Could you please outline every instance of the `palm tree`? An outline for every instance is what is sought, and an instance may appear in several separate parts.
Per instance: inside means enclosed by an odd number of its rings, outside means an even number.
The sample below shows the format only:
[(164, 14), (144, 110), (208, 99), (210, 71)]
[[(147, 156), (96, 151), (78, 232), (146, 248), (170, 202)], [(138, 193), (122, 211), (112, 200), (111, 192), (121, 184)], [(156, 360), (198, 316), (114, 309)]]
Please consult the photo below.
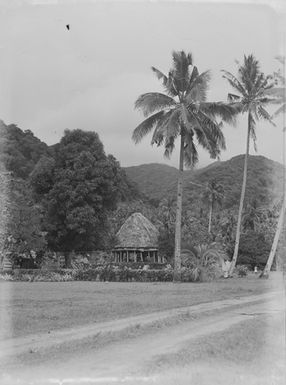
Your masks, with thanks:
[(281, 104), (277, 111), (274, 113), (273, 117), (277, 116), (281, 113), (283, 113), (282, 142), (283, 164), (283, 192), (282, 205), (278, 222), (270, 253), (266, 264), (261, 276), (268, 278), (273, 263), (277, 248), (279, 240), (281, 234), (286, 221), (285, 217), (286, 209), (286, 192), (285, 194), (286, 186), (286, 178), (285, 155), (285, 138), (286, 126), (285, 122), (286, 102), (286, 90), (285, 83), (286, 85), (285, 72), (285, 57), (277, 57), (278, 61), (283, 65), (283, 74), (279, 71), (273, 75), (275, 76), (276, 82), (281, 87), (276, 87), (269, 90), (269, 94), (277, 96)]
[(164, 154), (168, 159), (173, 151), (176, 139), (180, 137), (180, 155), (178, 176), (175, 234), (174, 277), (174, 281), (180, 281), (181, 259), (181, 226), (183, 182), (183, 172), (184, 166), (193, 167), (198, 161), (197, 143), (206, 149), (212, 158), (218, 158), (221, 149), (225, 149), (225, 142), (220, 123), (215, 120), (218, 115), (223, 121), (233, 122), (236, 109), (230, 105), (220, 102), (214, 103), (206, 102), (207, 89), (210, 79), (209, 70), (200, 74), (197, 67), (193, 65), (192, 55), (182, 52), (173, 52), (173, 65), (167, 76), (152, 66), (152, 70), (162, 83), (166, 93), (151, 92), (139, 96), (135, 103), (135, 108), (142, 110), (146, 118), (142, 123), (137, 126), (133, 132), (132, 138), (135, 143), (139, 143), (143, 137), (153, 130), (152, 143), (165, 148)]
[(193, 269), (193, 275), (194, 281), (203, 281), (205, 276), (210, 276), (214, 274), (217, 269), (219, 265), (222, 266), (226, 257), (225, 253), (220, 249), (218, 248), (216, 243), (209, 244), (203, 244), (193, 247), (189, 247), (182, 250), (182, 254), (183, 266)]
[(223, 76), (229, 83), (240, 95), (230, 94), (228, 96), (229, 101), (239, 103), (241, 107), (241, 113), (247, 113), (248, 117), (247, 137), (246, 150), (244, 161), (244, 165), (243, 180), (240, 200), (237, 225), (236, 232), (236, 236), (234, 252), (230, 270), (230, 274), (231, 276), (235, 267), (238, 255), (241, 226), (241, 221), (246, 187), (248, 158), (249, 154), (250, 138), (253, 139), (255, 151), (256, 149), (256, 134), (255, 130), (257, 121), (263, 119), (273, 124), (271, 117), (265, 108), (268, 104), (276, 102), (276, 99), (267, 95), (268, 90), (274, 86), (271, 76), (265, 76), (260, 70), (259, 62), (255, 59), (253, 55), (244, 56), (244, 63), (238, 67), (238, 76), (236, 77), (227, 71), (223, 71), (224, 75)]
[(211, 233), (212, 216), (215, 205), (221, 205), (223, 200), (224, 194), (224, 190), (222, 185), (217, 183), (216, 180), (211, 180), (207, 185), (205, 190), (202, 195), (203, 201), (206, 202), (209, 208), (209, 215), (208, 232)]
[(273, 263), (277, 248), (281, 232), (282, 232), (283, 226), (285, 222), (286, 203), (284, 198), (282, 205), (279, 217), (275, 234), (270, 252), (267, 262), (262, 273), (260, 277), (263, 277), (268, 278)]

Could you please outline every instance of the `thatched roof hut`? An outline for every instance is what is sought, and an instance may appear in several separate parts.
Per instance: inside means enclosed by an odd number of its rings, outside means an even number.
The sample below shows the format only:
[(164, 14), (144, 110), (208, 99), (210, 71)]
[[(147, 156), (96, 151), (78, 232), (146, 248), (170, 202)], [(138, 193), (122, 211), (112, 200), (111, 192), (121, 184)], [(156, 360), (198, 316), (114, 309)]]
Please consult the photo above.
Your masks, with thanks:
[(150, 221), (140, 213), (134, 213), (129, 217), (121, 227), (117, 234), (117, 243), (114, 250), (115, 259), (118, 261), (137, 261), (138, 259), (144, 262), (148, 260), (158, 261), (158, 231)]
[(140, 213), (134, 213), (129, 217), (121, 227), (117, 234), (118, 243), (115, 247), (130, 248), (158, 248), (158, 231), (152, 223), (145, 217)]

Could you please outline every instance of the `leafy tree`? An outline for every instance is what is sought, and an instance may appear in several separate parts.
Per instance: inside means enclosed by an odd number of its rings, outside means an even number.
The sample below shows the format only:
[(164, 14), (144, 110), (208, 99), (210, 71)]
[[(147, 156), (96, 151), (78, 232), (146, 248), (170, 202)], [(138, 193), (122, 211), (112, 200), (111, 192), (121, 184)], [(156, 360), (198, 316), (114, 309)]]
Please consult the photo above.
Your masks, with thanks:
[(197, 246), (201, 244), (210, 243), (212, 238), (208, 231), (208, 222), (206, 216), (205, 218), (194, 215), (189, 210), (183, 214), (182, 219), (182, 234), (183, 244), (187, 243), (188, 244), (193, 246)]
[(170, 197), (161, 200), (158, 207), (158, 220), (160, 221), (161, 227), (163, 227), (167, 232), (171, 232), (174, 229), (176, 217), (176, 213), (175, 202), (174, 198)]
[[(54, 250), (71, 251), (86, 251), (104, 247), (108, 232), (107, 219), (108, 211), (114, 209), (120, 194), (120, 185), (121, 181), (119, 164), (114, 157), (107, 157), (104, 152), (103, 146), (97, 134), (93, 132), (86, 132), (78, 129), (72, 131), (66, 130), (62, 139), (55, 149), (55, 162), (53, 171), (48, 167), (41, 167), (42, 172), (35, 172), (32, 176), (43, 191), (47, 186), (48, 191), (44, 198), (47, 215), (47, 226), (49, 246)], [(52, 187), (46, 182), (49, 175), (53, 175), (53, 182)]]
[(244, 56), (244, 63), (238, 67), (238, 76), (236, 77), (227, 71), (223, 71), (224, 75), (223, 76), (235, 90), (240, 95), (230, 94), (228, 95), (229, 101), (237, 103), (240, 107), (242, 113), (247, 113), (248, 117), (247, 138), (243, 177), (238, 217), (234, 252), (230, 271), (230, 275), (232, 274), (236, 264), (238, 255), (241, 227), (241, 223), (243, 208), (246, 187), (248, 158), (249, 154), (250, 138), (252, 138), (256, 150), (256, 134), (255, 130), (257, 121), (263, 119), (273, 124), (271, 117), (265, 108), (268, 105), (272, 102), (276, 102), (276, 100), (267, 96), (267, 91), (275, 86), (270, 76), (265, 76), (260, 70), (259, 62), (255, 59), (253, 55)]
[(167, 230), (164, 228), (160, 228), (159, 232), (158, 243), (158, 251), (160, 255), (166, 258), (169, 263), (173, 260), (174, 252), (174, 244), (175, 236), (174, 227), (173, 229)]
[(252, 269), (256, 266), (262, 268), (265, 264), (271, 247), (271, 243), (266, 240), (263, 234), (252, 230), (251, 230), (246, 233), (241, 234), (241, 240), (240, 244), (238, 260), (238, 264), (242, 264), (250, 266)]
[(9, 185), (8, 200), (7, 204), (8, 218), (6, 225), (7, 226), (6, 233), (7, 235), (4, 249), (11, 254), (13, 261), (15, 261), (21, 254), (25, 254), (29, 255), (33, 250), (38, 256), (45, 251), (47, 245), (44, 233), (42, 231), (42, 224), (43, 216), (41, 206), (34, 203), (31, 190), (28, 185), (27, 182), (19, 178), (11, 178)]
[(147, 93), (140, 96), (135, 103), (136, 108), (142, 110), (146, 119), (135, 128), (132, 137), (135, 143), (139, 143), (143, 137), (154, 129), (151, 144), (163, 145), (165, 149), (164, 155), (169, 158), (173, 151), (176, 139), (180, 137), (180, 156), (177, 189), (177, 200), (175, 234), (174, 277), (174, 281), (180, 281), (181, 257), (181, 227), (183, 183), (183, 166), (192, 167), (198, 162), (197, 143), (209, 152), (211, 158), (217, 158), (221, 150), (225, 148), (225, 143), (220, 124), (216, 120), (217, 115), (227, 122), (233, 122), (235, 109), (229, 105), (222, 103), (212, 103), (206, 102), (207, 89), (210, 79), (209, 70), (200, 74), (197, 67), (193, 65), (192, 55), (182, 52), (173, 52), (173, 65), (167, 76), (153, 66), (152, 69), (158, 79), (162, 81), (166, 94), (154, 92)]
[(158, 207), (157, 214), (159, 222), (159, 235), (158, 244), (159, 254), (167, 258), (168, 261), (171, 261), (174, 255), (175, 226), (176, 215), (175, 198), (169, 197), (161, 200)]
[(36, 196), (41, 197), (45, 194), (49, 192), (53, 185), (54, 172), (55, 166), (55, 161), (52, 157), (42, 156), (35, 166), (29, 178), (31, 184), (36, 195)]
[(118, 194), (118, 199), (123, 202), (128, 202), (142, 199), (146, 199), (138, 190), (134, 182), (131, 181), (127, 176), (125, 170), (120, 167), (120, 164), (113, 155), (108, 155), (108, 159), (111, 165), (114, 178), (113, 182), (115, 187)]

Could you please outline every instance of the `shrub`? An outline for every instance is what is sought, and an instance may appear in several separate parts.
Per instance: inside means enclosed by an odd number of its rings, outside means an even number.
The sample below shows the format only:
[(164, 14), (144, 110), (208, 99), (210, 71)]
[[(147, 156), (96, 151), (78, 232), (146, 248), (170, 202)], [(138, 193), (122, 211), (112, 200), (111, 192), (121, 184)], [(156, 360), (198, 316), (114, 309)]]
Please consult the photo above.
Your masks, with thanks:
[(14, 279), (12, 274), (5, 273), (1, 273), (3, 274), (0, 274), (0, 279), (2, 280), (9, 281), (13, 281)]
[(89, 268), (91, 269), (76, 269), (73, 276), (74, 280), (81, 281), (96, 281), (98, 276), (100, 273), (100, 269), (96, 268), (96, 269)]
[(247, 276), (248, 272), (248, 270), (247, 266), (243, 265), (237, 265), (235, 269), (235, 273), (239, 276), (237, 277), (243, 277)]
[(224, 256), (224, 252), (220, 249), (216, 243), (213, 243), (208, 245), (201, 245), (194, 247), (190, 247), (182, 250), (182, 280), (190, 282), (209, 281), (218, 278), (221, 274), (221, 266), (220, 268), (221, 261)]

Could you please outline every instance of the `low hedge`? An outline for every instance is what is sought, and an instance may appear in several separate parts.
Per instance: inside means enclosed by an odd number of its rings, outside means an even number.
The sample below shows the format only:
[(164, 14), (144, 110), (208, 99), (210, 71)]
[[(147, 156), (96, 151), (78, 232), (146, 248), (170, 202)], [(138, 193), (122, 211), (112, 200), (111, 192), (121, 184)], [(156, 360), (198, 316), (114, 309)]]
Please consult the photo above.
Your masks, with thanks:
[[(173, 279), (173, 269), (170, 265), (167, 267), (159, 269), (150, 269), (145, 267), (144, 269), (135, 269), (125, 266), (101, 265), (94, 268), (70, 269), (56, 269), (52, 270), (32, 269), (18, 269), (13, 271), (9, 276), (2, 276), (2, 279), (18, 281), (48, 281), (52, 282), (75, 281), (92, 281), (125, 282), (171, 282)], [(198, 282), (208, 280), (209, 278), (208, 274), (198, 269), (182, 268), (182, 282)]]

